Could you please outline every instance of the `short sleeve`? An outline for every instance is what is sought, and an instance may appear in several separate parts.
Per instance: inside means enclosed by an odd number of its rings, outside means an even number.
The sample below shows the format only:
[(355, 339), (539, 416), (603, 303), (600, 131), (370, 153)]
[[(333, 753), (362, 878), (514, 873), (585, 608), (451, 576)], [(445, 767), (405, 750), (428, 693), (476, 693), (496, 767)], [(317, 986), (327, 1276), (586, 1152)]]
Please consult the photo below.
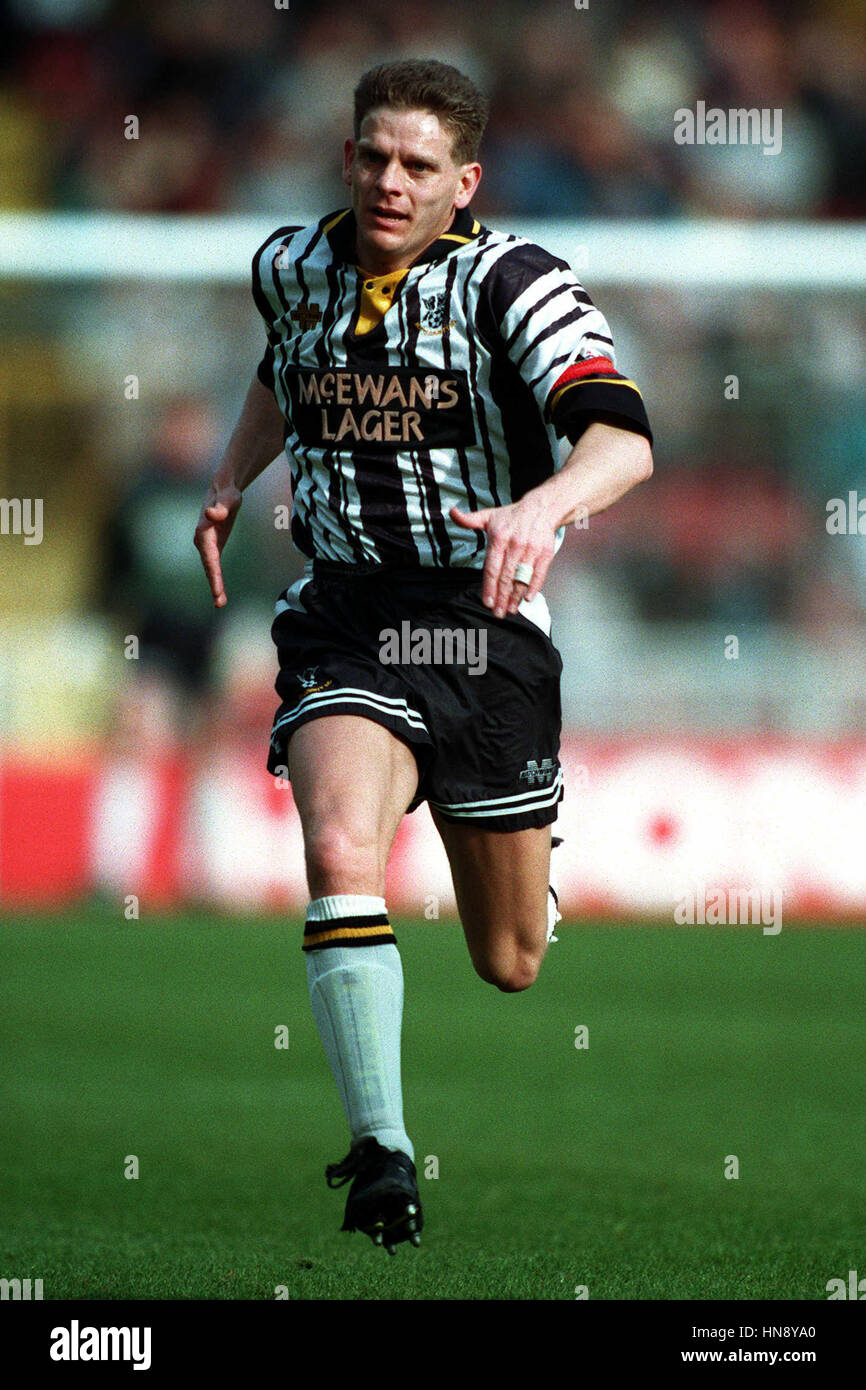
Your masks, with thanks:
[(574, 442), (594, 417), (602, 416), (653, 439), (640, 390), (634, 381), (618, 370), (609, 325), (567, 263), (532, 244), (519, 243), (495, 262), (485, 284), (487, 307), (507, 356), (533, 393), (543, 418), (552, 423), (558, 437), (568, 436)]
[(268, 336), (267, 346), (257, 368), (257, 377), (265, 387), (273, 392), (275, 388), (274, 363), (275, 320), (281, 308), (277, 283), (280, 271), (285, 268), (286, 260), (290, 256), (291, 238), (301, 227), (293, 225), (279, 227), (267, 237), (253, 255), (251, 268), (252, 294), (255, 304), (265, 323)]
[(270, 343), (268, 343), (262, 358), (257, 367), (257, 376), (260, 382), (268, 389), (273, 392), (275, 388), (274, 377), (274, 352)]

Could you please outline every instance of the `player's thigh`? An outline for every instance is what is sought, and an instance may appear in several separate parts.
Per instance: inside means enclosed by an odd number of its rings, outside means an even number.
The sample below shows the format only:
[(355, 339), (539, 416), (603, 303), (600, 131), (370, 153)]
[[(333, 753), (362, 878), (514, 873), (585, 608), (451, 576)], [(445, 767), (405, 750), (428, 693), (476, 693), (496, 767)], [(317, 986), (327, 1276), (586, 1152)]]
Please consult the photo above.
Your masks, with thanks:
[(551, 838), (551, 826), (508, 832), (494, 831), (464, 823), (448, 822), (434, 811), (433, 816), (448, 856), (460, 915), (471, 958), (480, 975), (502, 985), (502, 980), (531, 982), (545, 953), (547, 942)]
[[(293, 794), (302, 824), (311, 890), (351, 892), (382, 891), (389, 850), (401, 820), (415, 793), (418, 781), (417, 763), (410, 747), (385, 728), (368, 719), (350, 715), (332, 715), (309, 721), (295, 731), (288, 745), (288, 758)], [(331, 881), (335, 875), (345, 881), (336, 889)], [(359, 874), (364, 884), (349, 881)], [(379, 886), (371, 887), (371, 875)]]

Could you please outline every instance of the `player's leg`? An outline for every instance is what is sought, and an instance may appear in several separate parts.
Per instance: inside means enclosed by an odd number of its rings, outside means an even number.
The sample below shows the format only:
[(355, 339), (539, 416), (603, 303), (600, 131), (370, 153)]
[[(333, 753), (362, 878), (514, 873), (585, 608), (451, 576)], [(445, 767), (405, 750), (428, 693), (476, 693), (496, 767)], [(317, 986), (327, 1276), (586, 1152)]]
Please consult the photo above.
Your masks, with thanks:
[(312, 1012), (348, 1119), (352, 1146), (348, 1158), (327, 1171), (331, 1186), (355, 1178), (347, 1204), (344, 1229), (362, 1229), (389, 1248), (407, 1237), (417, 1243), (421, 1220), (411, 1142), (404, 1127), (400, 1059), (403, 998), (402, 967), (385, 903), (385, 873), (395, 833), (417, 787), (417, 764), (409, 746), (369, 719), (339, 714), (307, 722), (293, 734), (287, 751), (293, 792), (302, 824), (310, 898), (304, 940)]
[(418, 781), (417, 761), (409, 746), (382, 726), (366, 718), (349, 715), (333, 715), (311, 720), (296, 731), (289, 742), (289, 767), (293, 794), (302, 824), (308, 885), (313, 898), (337, 894), (384, 895), (387, 861), (398, 826), (415, 793)]
[(517, 992), (530, 986), (535, 980), (546, 951), (549, 932), (548, 912), (551, 844), (551, 826), (506, 832), (446, 820), (434, 809), (433, 816), (449, 858), (458, 908), (472, 962), (480, 977), (505, 992)]

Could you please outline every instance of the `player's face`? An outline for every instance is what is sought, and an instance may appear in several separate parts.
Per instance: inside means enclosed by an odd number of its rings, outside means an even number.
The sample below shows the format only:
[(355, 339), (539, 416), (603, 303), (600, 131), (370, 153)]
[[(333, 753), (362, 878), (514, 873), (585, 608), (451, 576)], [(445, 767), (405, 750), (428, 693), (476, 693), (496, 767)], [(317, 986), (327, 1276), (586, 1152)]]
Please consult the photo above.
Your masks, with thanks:
[(358, 141), (345, 141), (343, 180), (352, 189), (352, 205), (358, 225), (358, 263), (372, 274), (383, 274), (408, 266), (450, 226), (455, 209), (468, 205), (481, 176), (479, 164), (457, 165), (452, 157), (452, 135), (436, 114), (425, 110), (404, 110), (381, 107), (370, 111), (362, 121)]

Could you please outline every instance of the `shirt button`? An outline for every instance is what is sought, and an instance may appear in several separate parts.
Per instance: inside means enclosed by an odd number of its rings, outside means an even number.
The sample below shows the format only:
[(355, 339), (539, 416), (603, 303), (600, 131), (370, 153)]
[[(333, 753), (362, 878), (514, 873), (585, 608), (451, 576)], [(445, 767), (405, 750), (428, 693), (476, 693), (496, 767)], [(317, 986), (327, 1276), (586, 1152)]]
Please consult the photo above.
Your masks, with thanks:
[(384, 286), (382, 291), (386, 294), (390, 294), (391, 292), (392, 287), (390, 286)]
[(366, 282), (365, 283), (365, 288), (369, 290), (373, 288), (373, 283), (372, 281), (368, 281)]

